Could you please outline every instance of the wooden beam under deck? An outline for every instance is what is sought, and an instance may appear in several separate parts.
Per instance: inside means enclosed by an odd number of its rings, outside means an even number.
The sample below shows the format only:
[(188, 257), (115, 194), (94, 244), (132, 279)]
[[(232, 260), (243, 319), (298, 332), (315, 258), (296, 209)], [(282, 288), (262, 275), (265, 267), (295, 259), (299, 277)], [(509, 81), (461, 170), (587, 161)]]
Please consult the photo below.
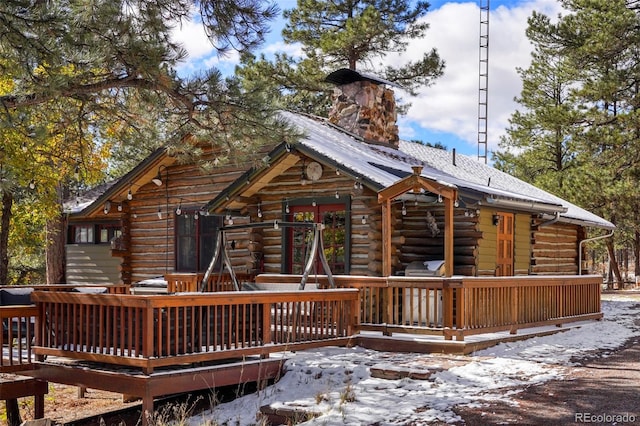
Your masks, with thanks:
[[(260, 383), (281, 377), (285, 358), (263, 359), (257, 357), (253, 359), (240, 359), (235, 362), (194, 367), (159, 369), (150, 375), (141, 374), (140, 370), (123, 368), (117, 369), (81, 362), (56, 363), (50, 362), (34, 363), (34, 369), (22, 373), (40, 380), (109, 391), (142, 398), (142, 413), (153, 413), (154, 399), (163, 396), (190, 392), (246, 383)], [(147, 416), (142, 416), (142, 425), (147, 424)]]

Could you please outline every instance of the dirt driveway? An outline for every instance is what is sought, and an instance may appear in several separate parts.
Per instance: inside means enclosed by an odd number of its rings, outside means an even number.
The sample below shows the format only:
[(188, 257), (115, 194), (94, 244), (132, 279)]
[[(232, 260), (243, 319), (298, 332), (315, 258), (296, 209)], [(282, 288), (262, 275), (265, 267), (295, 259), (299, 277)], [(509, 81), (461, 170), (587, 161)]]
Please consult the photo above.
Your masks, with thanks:
[[(568, 370), (568, 375), (561, 380), (554, 380), (530, 387), (512, 397), (513, 404), (496, 403), (478, 408), (460, 408), (455, 411), (464, 419), (464, 426), (508, 424), (543, 426), (548, 425), (640, 425), (640, 339), (636, 338), (608, 355), (578, 360), (573, 360), (578, 364)], [(640, 318), (635, 322), (640, 325)]]

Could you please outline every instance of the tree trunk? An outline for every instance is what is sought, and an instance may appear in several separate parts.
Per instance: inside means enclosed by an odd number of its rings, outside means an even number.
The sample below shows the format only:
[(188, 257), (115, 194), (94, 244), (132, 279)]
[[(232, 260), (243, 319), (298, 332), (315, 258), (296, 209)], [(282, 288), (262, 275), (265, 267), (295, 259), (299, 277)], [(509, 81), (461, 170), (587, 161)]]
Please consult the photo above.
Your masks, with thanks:
[(9, 261), (8, 248), (11, 214), (13, 202), (13, 194), (7, 191), (3, 191), (2, 196), (2, 204), (0, 226), (0, 285), (8, 285), (8, 273)]
[(60, 184), (57, 189), (59, 206), (58, 213), (56, 216), (49, 219), (46, 224), (46, 272), (47, 284), (53, 284), (66, 283), (65, 272), (65, 223), (62, 211), (62, 187)]
[(7, 426), (19, 426), (22, 422), (20, 414), (18, 400), (16, 399), (8, 399), (5, 403), (7, 419)]
[(637, 277), (640, 272), (640, 232), (636, 231), (635, 234), (633, 243), (634, 255), (634, 275)]
[(619, 267), (616, 259), (614, 245), (612, 239), (607, 239), (606, 244), (609, 255), (609, 260), (611, 272), (615, 276), (615, 280), (618, 284), (618, 288), (622, 288), (622, 279)]

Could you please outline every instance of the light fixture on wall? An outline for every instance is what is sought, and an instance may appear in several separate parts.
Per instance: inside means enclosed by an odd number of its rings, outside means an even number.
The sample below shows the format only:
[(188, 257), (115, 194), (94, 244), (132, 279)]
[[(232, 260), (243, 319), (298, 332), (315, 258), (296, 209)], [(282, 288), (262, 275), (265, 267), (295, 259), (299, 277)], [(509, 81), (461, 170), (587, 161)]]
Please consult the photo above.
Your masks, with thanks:
[(162, 212), (160, 207), (159, 206), (157, 213), (158, 219), (162, 219)]
[(131, 184), (127, 194), (127, 200), (131, 200), (133, 199), (133, 195), (131, 187)]
[(492, 216), (492, 222), (494, 226), (495, 226), (499, 225), (500, 221), (500, 215), (496, 214), (495, 214), (493, 215)]
[(261, 208), (261, 203), (258, 203), (257, 210), (257, 217), (262, 219), (263, 215)]
[(111, 203), (110, 201), (106, 201), (103, 208), (103, 211), (105, 215), (109, 213), (111, 207)]
[(180, 199), (179, 206), (177, 207), (175, 211), (176, 215), (180, 216), (182, 213), (181, 202), (182, 204), (182, 199)]
[[(158, 167), (158, 171), (156, 177), (153, 178), (152, 181), (155, 185), (159, 187), (163, 185), (163, 182), (161, 173), (164, 167), (165, 172), (166, 172), (167, 168), (165, 165), (161, 165)], [(165, 173), (165, 177), (166, 175), (167, 177), (168, 173)]]

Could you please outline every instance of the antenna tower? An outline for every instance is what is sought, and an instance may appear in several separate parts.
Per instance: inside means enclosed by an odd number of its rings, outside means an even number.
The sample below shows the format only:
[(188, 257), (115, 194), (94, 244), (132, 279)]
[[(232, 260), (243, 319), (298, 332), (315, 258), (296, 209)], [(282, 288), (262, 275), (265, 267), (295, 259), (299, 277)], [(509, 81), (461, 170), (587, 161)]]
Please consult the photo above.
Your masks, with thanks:
[(480, 6), (479, 62), (479, 85), (478, 108), (478, 160), (487, 164), (487, 132), (488, 110), (488, 73), (489, 51), (489, 6), (490, 0), (479, 0)]

